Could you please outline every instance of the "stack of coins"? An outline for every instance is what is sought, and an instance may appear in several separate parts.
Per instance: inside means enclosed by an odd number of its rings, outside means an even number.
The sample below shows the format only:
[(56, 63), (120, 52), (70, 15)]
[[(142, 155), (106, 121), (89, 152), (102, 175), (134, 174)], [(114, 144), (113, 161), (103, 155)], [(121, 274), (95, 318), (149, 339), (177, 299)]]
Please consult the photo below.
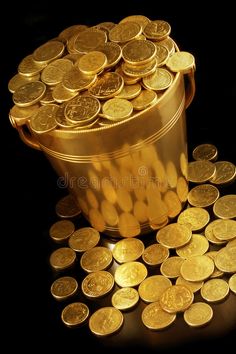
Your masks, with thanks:
[(9, 80), (8, 88), (13, 94), (14, 105), (11, 109), (9, 114), (10, 120), (14, 127), (29, 123), (31, 130), (39, 134), (46, 133), (55, 129), (90, 129), (112, 124), (128, 118), (156, 103), (164, 93), (171, 85), (177, 72), (187, 73), (196, 68), (194, 58), (190, 53), (179, 51), (174, 40), (170, 37), (171, 27), (166, 21), (158, 20), (153, 21), (142, 15), (125, 17), (117, 24), (110, 22), (104, 22), (89, 28), (84, 25), (74, 25), (63, 30), (58, 36), (36, 48), (33, 53), (23, 58), (18, 67), (18, 73)]
[[(80, 268), (86, 273), (82, 280), (80, 294), (78, 290), (78, 282), (74, 277), (62, 276), (56, 279), (51, 286), (51, 293), (55, 299), (61, 301), (70, 298), (76, 300), (65, 307), (61, 316), (63, 323), (69, 327), (79, 326), (89, 318), (88, 326), (95, 335), (105, 336), (115, 332), (121, 328), (126, 316), (124, 312), (138, 306), (142, 308), (141, 320), (148, 329), (155, 330), (160, 330), (172, 324), (176, 319), (178, 313), (183, 313), (183, 319), (189, 326), (198, 327), (205, 325), (213, 319), (214, 304), (219, 302), (226, 301), (230, 293), (236, 293), (236, 194), (223, 194), (222, 186), (233, 181), (235, 177), (235, 165), (228, 161), (217, 161), (216, 147), (205, 144), (196, 148), (193, 153), (193, 157), (198, 161), (203, 162), (197, 169), (190, 170), (190, 179), (201, 180), (202, 185), (194, 182), (187, 198), (189, 203), (185, 210), (180, 213), (176, 221), (162, 227), (154, 234), (144, 240), (136, 238), (128, 238), (113, 242), (109, 242), (99, 235), (98, 231), (90, 227), (79, 228), (72, 233), (71, 221), (62, 231), (65, 235), (66, 247), (62, 247), (53, 252), (50, 258), (51, 267), (58, 272), (63, 269), (67, 270), (69, 265), (75, 264), (74, 251)], [(90, 299), (96, 299), (97, 310), (90, 316), (88, 307), (85, 302)], [(53, 240), (58, 242), (57, 229), (60, 224), (56, 222), (50, 229), (50, 234)], [(100, 298), (112, 293), (105, 308), (100, 302)], [(64, 257), (57, 256), (58, 265), (55, 261), (55, 252), (62, 252)], [(81, 296), (85, 303), (80, 302)], [(62, 257), (64, 261), (63, 266), (61, 262)]]

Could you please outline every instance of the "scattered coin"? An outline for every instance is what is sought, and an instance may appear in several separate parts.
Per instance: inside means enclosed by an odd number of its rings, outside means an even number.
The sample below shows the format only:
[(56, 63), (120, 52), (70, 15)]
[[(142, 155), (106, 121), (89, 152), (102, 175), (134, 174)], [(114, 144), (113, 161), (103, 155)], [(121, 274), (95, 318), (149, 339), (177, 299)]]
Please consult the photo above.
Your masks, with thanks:
[(64, 324), (69, 327), (76, 327), (82, 325), (88, 319), (89, 313), (89, 309), (86, 304), (79, 302), (75, 302), (66, 306), (63, 310), (61, 316), (61, 318)]
[(89, 320), (89, 327), (92, 333), (99, 336), (106, 336), (118, 331), (121, 327), (123, 323), (124, 319), (122, 313), (117, 308), (113, 307), (103, 307), (94, 312), (91, 316)]
[(202, 302), (196, 302), (191, 305), (184, 313), (184, 319), (187, 324), (192, 327), (199, 327), (204, 325), (211, 321), (211, 320), (213, 316), (213, 311), (210, 305), (207, 304)]
[(133, 288), (127, 288), (122, 288), (116, 291), (113, 295), (111, 301), (113, 306), (118, 309), (122, 311), (128, 310), (132, 308), (138, 303), (139, 299), (139, 295), (137, 290)]
[(65, 277), (61, 277), (55, 280), (51, 286), (51, 293), (54, 298), (59, 301), (64, 300), (72, 296), (77, 292), (78, 288), (78, 284), (75, 278), (68, 276), (63, 276)]

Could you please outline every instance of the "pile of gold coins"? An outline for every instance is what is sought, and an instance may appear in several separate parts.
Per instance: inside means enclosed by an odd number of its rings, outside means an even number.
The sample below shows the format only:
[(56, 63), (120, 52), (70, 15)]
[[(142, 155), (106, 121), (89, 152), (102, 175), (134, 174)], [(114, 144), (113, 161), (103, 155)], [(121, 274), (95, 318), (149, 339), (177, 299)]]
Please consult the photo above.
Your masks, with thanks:
[[(164, 226), (143, 241), (139, 238), (125, 238), (115, 242), (100, 236), (99, 232), (90, 226), (76, 229), (72, 218), (78, 216), (80, 212), (70, 196), (66, 196), (57, 203), (56, 212), (61, 219), (52, 225), (49, 231), (51, 239), (63, 246), (53, 251), (50, 257), (50, 265), (57, 272), (58, 276), (51, 286), (51, 294), (57, 300), (62, 301), (74, 299), (62, 309), (61, 318), (64, 324), (69, 327), (75, 327), (88, 322), (89, 329), (96, 335), (101, 336), (112, 334), (120, 329), (125, 319), (123, 311), (132, 310), (141, 300), (145, 305), (140, 320), (148, 329), (159, 330), (171, 325), (175, 320), (178, 313), (183, 313), (183, 319), (189, 326), (198, 327), (205, 325), (213, 319), (213, 304), (226, 299), (230, 291), (236, 294), (236, 194), (222, 194), (222, 186), (234, 182), (236, 175), (236, 166), (228, 161), (217, 161), (217, 148), (210, 144), (203, 144), (196, 147), (193, 152), (194, 161), (189, 163), (189, 179), (194, 184), (188, 195), (188, 204), (172, 223)], [(67, 271), (75, 265), (77, 260), (85, 274), (80, 285), (74, 276), (60, 276), (60, 271)], [(110, 294), (110, 306), (102, 307), (90, 314), (89, 302), (96, 299), (99, 307), (99, 299)], [(82, 302), (75, 300), (81, 297), (89, 301)], [(196, 296), (201, 297), (199, 302), (194, 300)]]
[(156, 103), (172, 83), (177, 72), (187, 73), (195, 69), (195, 59), (189, 52), (179, 51), (174, 40), (170, 37), (171, 27), (166, 21), (158, 20), (151, 21), (147, 17), (140, 15), (125, 17), (117, 24), (110, 22), (104, 22), (89, 28), (84, 25), (74, 25), (64, 30), (55, 38), (41, 45), (19, 63), (18, 72), (9, 82), (8, 87), (13, 94), (14, 106), (10, 109), (9, 116), (11, 123), (15, 127), (29, 123), (31, 130), (39, 134), (46, 133), (55, 129), (89, 129), (111, 124), (128, 118)]

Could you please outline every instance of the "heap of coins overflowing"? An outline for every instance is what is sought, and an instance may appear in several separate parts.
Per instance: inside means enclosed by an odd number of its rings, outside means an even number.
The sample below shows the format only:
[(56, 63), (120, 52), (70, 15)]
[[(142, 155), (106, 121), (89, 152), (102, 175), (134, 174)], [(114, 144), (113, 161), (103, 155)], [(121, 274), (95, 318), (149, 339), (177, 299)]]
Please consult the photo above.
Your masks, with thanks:
[[(57, 300), (70, 302), (63, 309), (61, 315), (63, 323), (69, 327), (79, 326), (87, 321), (90, 329), (95, 335), (104, 336), (115, 332), (121, 328), (125, 317), (122, 312), (134, 308), (141, 299), (145, 305), (140, 319), (148, 329), (159, 330), (168, 326), (175, 321), (177, 313), (183, 313), (184, 320), (189, 326), (196, 327), (203, 326), (212, 320), (213, 316), (212, 304), (226, 299), (230, 291), (236, 295), (236, 194), (221, 195), (222, 191), (221, 187), (234, 181), (236, 174), (236, 166), (228, 161), (217, 161), (217, 148), (210, 144), (198, 145), (193, 152), (194, 161), (189, 163), (189, 179), (195, 184), (188, 194), (188, 204), (185, 210), (181, 212), (175, 221), (162, 227), (155, 235), (150, 235), (150, 239), (145, 238), (145, 244), (140, 238), (128, 238), (113, 242), (101, 237), (98, 231), (91, 227), (84, 227), (76, 229), (70, 218), (80, 213), (70, 196), (64, 198), (57, 203), (56, 212), (59, 217), (64, 218), (51, 226), (49, 233), (53, 241), (65, 244), (53, 251), (50, 257), (50, 263), (53, 270), (68, 271), (78, 260), (80, 268), (84, 273), (80, 286), (74, 276), (58, 276), (51, 286), (51, 294)], [(109, 306), (101, 307), (98, 299), (109, 295), (110, 294)], [(99, 308), (90, 315), (89, 302), (95, 299)]]
[(187, 73), (195, 69), (194, 56), (187, 52), (178, 51), (175, 42), (170, 37), (171, 27), (166, 21), (156, 20), (152, 21), (141, 15), (125, 17), (117, 24), (110, 22), (105, 22), (89, 28), (84, 25), (74, 25), (64, 30), (55, 38), (41, 45), (19, 63), (18, 72), (9, 82), (8, 87), (13, 94), (13, 101), (15, 105), (10, 109), (9, 117), (12, 124), (15, 127), (29, 123), (31, 130), (39, 134), (46, 133), (55, 129), (89, 129), (111, 124), (128, 118), (156, 103), (168, 87), (170, 87), (177, 72)]

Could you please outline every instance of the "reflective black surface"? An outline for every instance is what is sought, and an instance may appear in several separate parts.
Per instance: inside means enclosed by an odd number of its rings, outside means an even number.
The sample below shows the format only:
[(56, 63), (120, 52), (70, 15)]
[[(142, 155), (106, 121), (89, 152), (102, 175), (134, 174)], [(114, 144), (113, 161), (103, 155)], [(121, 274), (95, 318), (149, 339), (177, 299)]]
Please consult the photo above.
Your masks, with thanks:
[[(7, 26), (2, 22), (3, 49), (1, 63), (2, 78), (1, 83), (1, 137), (4, 168), (2, 168), (2, 190), (6, 197), (2, 203), (4, 210), (3, 220), (7, 227), (2, 236), (4, 243), (1, 250), (6, 257), (2, 271), (7, 279), (2, 287), (4, 295), (2, 306), (8, 311), (2, 320), (6, 333), (13, 339), (7, 342), (9, 351), (13, 345), (26, 352), (34, 352), (37, 348), (49, 350), (53, 353), (66, 352), (82, 352), (81, 348), (85, 347), (84, 353), (91, 350), (95, 353), (146, 353), (161, 353), (172, 352), (178, 349), (184, 352), (207, 351), (221, 352), (232, 344), (236, 330), (236, 296), (231, 294), (224, 303), (213, 305), (214, 319), (207, 327), (199, 329), (189, 328), (184, 322), (181, 315), (169, 329), (159, 332), (151, 332), (144, 327), (140, 319), (140, 315), (144, 305), (141, 300), (135, 309), (125, 314), (125, 322), (120, 332), (108, 338), (97, 338), (90, 333), (87, 325), (79, 329), (67, 329), (60, 320), (60, 312), (65, 304), (59, 304), (50, 296), (50, 285), (57, 276), (50, 268), (48, 260), (51, 252), (55, 247), (49, 238), (48, 231), (52, 223), (58, 219), (55, 213), (55, 204), (67, 191), (57, 188), (57, 177), (43, 153), (32, 150), (21, 142), (16, 131), (11, 127), (8, 118), (8, 112), (12, 105), (11, 95), (7, 90), (7, 82), (16, 72), (17, 66), (21, 59), (46, 40), (54, 37), (64, 28), (72, 24), (81, 23), (91, 25), (104, 21), (118, 21), (129, 14), (143, 14), (152, 19), (165, 19), (172, 25), (172, 35), (182, 50), (190, 51), (196, 57), (196, 96), (191, 106), (187, 111), (187, 125), (189, 156), (196, 145), (205, 142), (214, 143), (219, 151), (219, 160), (225, 159), (236, 163), (235, 132), (233, 128), (235, 119), (236, 79), (233, 51), (234, 43), (234, 12), (227, 2), (208, 10), (197, 4), (159, 4), (148, 1), (118, 1), (120, 2), (85, 3), (85, 9), (81, 8), (80, 3), (50, 4), (29, 4), (20, 3), (13, 8), (9, 4), (1, 16), (7, 18)], [(110, 302), (110, 295), (99, 302), (88, 301), (91, 311)], [(75, 270), (65, 273), (75, 275), (79, 281), (84, 275), (77, 264)], [(233, 184), (223, 192), (236, 193), (236, 188)], [(85, 221), (77, 219), (76, 226), (82, 225)], [(81, 293), (77, 298), (83, 300)]]

